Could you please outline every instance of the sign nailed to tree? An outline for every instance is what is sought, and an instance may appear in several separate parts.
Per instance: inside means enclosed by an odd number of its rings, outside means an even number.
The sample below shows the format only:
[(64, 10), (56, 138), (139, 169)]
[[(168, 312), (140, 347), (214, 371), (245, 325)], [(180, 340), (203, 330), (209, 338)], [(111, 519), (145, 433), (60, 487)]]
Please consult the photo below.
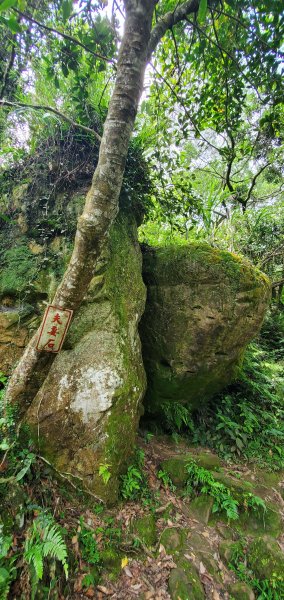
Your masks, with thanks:
[(49, 305), (47, 308), (45, 313), (36, 348), (40, 351), (44, 350), (50, 352), (56, 353), (60, 351), (66, 334), (72, 317), (73, 311), (68, 309), (64, 309)]

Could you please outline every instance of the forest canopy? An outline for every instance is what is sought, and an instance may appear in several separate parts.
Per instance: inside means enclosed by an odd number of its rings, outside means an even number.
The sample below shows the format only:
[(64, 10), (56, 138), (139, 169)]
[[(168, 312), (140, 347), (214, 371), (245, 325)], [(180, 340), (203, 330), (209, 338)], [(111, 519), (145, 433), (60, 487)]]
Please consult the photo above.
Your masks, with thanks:
[[(148, 65), (142, 98), (134, 133), (136, 143), (142, 147), (152, 182), (151, 206), (140, 238), (145, 241), (161, 236), (169, 240), (177, 234), (181, 241), (197, 236), (214, 244), (247, 254), (260, 266), (264, 266), (277, 282), (282, 280), (283, 216), (283, 17), (280, 1), (268, 2), (202, 2), (177, 23), (168, 26)], [(32, 155), (50, 136), (57, 140), (64, 138), (70, 125), (90, 143), (98, 144), (116, 76), (118, 51), (123, 29), (124, 8), (122, 3), (59, 1), (55, 2), (3, 0), (0, 5), (1, 65), (1, 158), (2, 170)], [(156, 4), (153, 27), (164, 20), (182, 4), (164, 0)], [(266, 251), (263, 246), (268, 235), (273, 247)]]

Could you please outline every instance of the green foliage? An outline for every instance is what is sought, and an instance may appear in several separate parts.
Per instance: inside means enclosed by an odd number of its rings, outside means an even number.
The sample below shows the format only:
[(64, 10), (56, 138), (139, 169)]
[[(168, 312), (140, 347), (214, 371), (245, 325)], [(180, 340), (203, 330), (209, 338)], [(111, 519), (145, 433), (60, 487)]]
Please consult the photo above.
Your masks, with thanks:
[(173, 493), (176, 489), (176, 486), (174, 485), (170, 476), (164, 471), (160, 469), (157, 474), (158, 480), (159, 478), (162, 482), (165, 488), (169, 488)]
[(11, 583), (16, 578), (17, 570), (15, 566), (16, 556), (9, 556), (9, 552), (12, 545), (13, 539), (11, 535), (4, 534), (3, 526), (0, 522), (0, 596), (1, 600), (7, 600), (9, 592)]
[(99, 467), (99, 476), (102, 477), (104, 483), (106, 486), (108, 482), (111, 477), (111, 473), (110, 469), (111, 465), (109, 464), (101, 464)]
[[(0, 392), (0, 463), (2, 464), (5, 460), (6, 455), (9, 453), (9, 467), (6, 471), (5, 476), (0, 478), (0, 499), (5, 494), (6, 484), (21, 482), (30, 471), (35, 461), (35, 454), (28, 448), (23, 448), (16, 429), (16, 421), (17, 407), (8, 405), (5, 400), (5, 387)], [(0, 372), (0, 384), (5, 385), (8, 379)]]
[(66, 578), (68, 577), (67, 549), (60, 529), (51, 515), (42, 512), (33, 522), (28, 532), (24, 552), (24, 558), (31, 567), (32, 598), (36, 598), (35, 597), (39, 581), (43, 578), (45, 560), (52, 560), (60, 562), (63, 568)]
[(257, 600), (281, 600), (283, 597), (284, 589), (283, 582), (276, 581), (271, 573), (271, 579), (258, 579), (248, 567), (246, 555), (247, 551), (245, 540), (241, 540), (234, 544), (232, 555), (229, 566), (235, 573), (240, 580), (252, 587), (256, 595)]
[(87, 562), (92, 565), (97, 565), (100, 561), (100, 555), (94, 533), (88, 529), (86, 527), (82, 519), (80, 520), (79, 543), (80, 545), (82, 558)]
[(145, 475), (143, 471), (144, 461), (144, 453), (141, 449), (137, 448), (135, 455), (135, 462), (128, 467), (126, 474), (121, 476), (121, 494), (124, 499), (129, 500), (136, 500), (144, 496), (144, 497), (148, 495), (148, 488), (146, 479)]
[(179, 432), (185, 428), (189, 431), (193, 431), (194, 427), (190, 411), (187, 407), (180, 404), (176, 402), (167, 402), (163, 402), (162, 409), (164, 417), (164, 424), (167, 430), (174, 432)]
[(237, 520), (239, 517), (239, 509), (246, 511), (250, 510), (260, 512), (264, 515), (266, 510), (266, 504), (261, 498), (251, 493), (245, 493), (239, 494), (237, 499), (233, 492), (225, 485), (217, 480), (209, 470), (199, 466), (192, 459), (186, 466), (188, 476), (186, 484), (186, 493), (190, 495), (194, 492), (198, 492), (206, 494), (212, 497), (214, 501), (212, 512), (225, 512), (229, 520)]
[(217, 481), (208, 470), (198, 466), (193, 460), (186, 467), (188, 473), (187, 486), (187, 493), (191, 494), (193, 490), (198, 489), (203, 493), (207, 494), (214, 498), (213, 512), (221, 511), (225, 511), (228, 519), (237, 520), (239, 515), (238, 510), (239, 502), (233, 498), (229, 489), (223, 484)]
[[(28, 480), (30, 485), (37, 478), (36, 463), (36, 457), (26, 432), (19, 432), (15, 422), (17, 409), (6, 404), (3, 389), (0, 393), (0, 438), (1, 442), (0, 455), (0, 463), (5, 475), (0, 477), (0, 501), (6, 509), (7, 515), (4, 519), (5, 528), (0, 518), (0, 594), (1, 600), (7, 598), (12, 582), (20, 575), (23, 564), (29, 564), (29, 576), (31, 587), (31, 599), (35, 598), (39, 587), (39, 582), (46, 576), (54, 570), (57, 562), (61, 564), (66, 577), (68, 576), (67, 550), (61, 530), (50, 513), (43, 511), (36, 506), (30, 507), (30, 499), (26, 486)], [(13, 548), (13, 537), (10, 533), (12, 523), (10, 519), (22, 527), (25, 521), (30, 522), (21, 548), (17, 545)], [(19, 498), (16, 515), (13, 508), (9, 509), (9, 495)], [(33, 514), (36, 508), (37, 517), (30, 519), (30, 511), (32, 507)], [(6, 378), (1, 376), (2, 385), (6, 383)], [(18, 560), (20, 556), (24, 558), (24, 562)], [(50, 585), (55, 583), (54, 575)]]
[(246, 352), (239, 380), (216, 398), (210, 404), (195, 415), (195, 426), (192, 438), (195, 443), (206, 444), (217, 450), (219, 454), (225, 458), (242, 457), (274, 470), (283, 468), (284, 462), (284, 449), (283, 445), (284, 431), (283, 384), (284, 384), (283, 369), (281, 363), (273, 361), (273, 356), (265, 347), (267, 343), (262, 341), (251, 345)]

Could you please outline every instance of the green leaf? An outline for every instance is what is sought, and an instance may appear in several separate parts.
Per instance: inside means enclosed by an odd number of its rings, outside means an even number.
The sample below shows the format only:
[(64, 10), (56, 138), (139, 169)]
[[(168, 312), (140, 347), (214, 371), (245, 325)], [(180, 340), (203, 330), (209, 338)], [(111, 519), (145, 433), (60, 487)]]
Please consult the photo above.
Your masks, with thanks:
[(200, 0), (200, 2), (198, 12), (198, 19), (199, 23), (203, 23), (205, 19), (207, 10), (207, 0)]
[(73, 6), (73, 0), (63, 0), (62, 5), (62, 12), (64, 24), (67, 21), (71, 14)]
[(69, 73), (69, 71), (67, 65), (64, 63), (63, 62), (61, 66), (64, 77), (67, 77)]
[(2, 0), (2, 2), (0, 4), (0, 12), (1, 12), (10, 8), (16, 5), (17, 4), (17, 0)]
[(18, 22), (15, 17), (10, 17), (9, 19), (5, 19), (5, 25), (9, 28), (12, 33), (20, 33), (22, 30), (22, 28)]
[(24, 467), (18, 472), (15, 478), (16, 481), (19, 481), (24, 478), (24, 477), (29, 470), (33, 461), (33, 459), (29, 459), (26, 463)]

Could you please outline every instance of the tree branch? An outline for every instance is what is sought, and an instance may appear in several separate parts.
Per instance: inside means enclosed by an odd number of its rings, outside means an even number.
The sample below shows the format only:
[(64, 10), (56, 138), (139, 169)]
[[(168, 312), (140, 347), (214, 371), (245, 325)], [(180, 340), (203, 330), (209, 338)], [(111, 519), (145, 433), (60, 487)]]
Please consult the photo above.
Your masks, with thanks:
[(156, 48), (162, 37), (164, 36), (168, 29), (172, 29), (172, 27), (186, 18), (186, 16), (192, 13), (197, 13), (199, 6), (199, 0), (188, 0), (182, 4), (174, 9), (174, 10), (167, 13), (160, 19), (152, 30), (148, 46), (148, 60), (150, 60), (152, 54)]
[(246, 206), (250, 198), (254, 188), (256, 184), (257, 179), (261, 174), (270, 164), (269, 162), (265, 164), (254, 176), (246, 198), (244, 201), (245, 206)]
[(25, 19), (35, 24), (39, 27), (49, 32), (54, 33), (71, 42), (81, 47), (86, 51), (90, 53), (97, 58), (106, 62), (110, 63), (114, 65), (116, 64), (114, 60), (95, 52), (76, 38), (60, 31), (52, 27), (46, 25), (38, 21), (29, 15), (18, 10), (14, 8), (13, 10), (20, 15)]
[(94, 130), (81, 124), (76, 122), (72, 119), (59, 111), (49, 106), (39, 105), (27, 104), (19, 102), (16, 103), (0, 99), (0, 106), (7, 106), (13, 108), (25, 108), (39, 111), (44, 110), (53, 113), (73, 126), (93, 135), (94, 135), (99, 142), (101, 141), (100, 135)]

